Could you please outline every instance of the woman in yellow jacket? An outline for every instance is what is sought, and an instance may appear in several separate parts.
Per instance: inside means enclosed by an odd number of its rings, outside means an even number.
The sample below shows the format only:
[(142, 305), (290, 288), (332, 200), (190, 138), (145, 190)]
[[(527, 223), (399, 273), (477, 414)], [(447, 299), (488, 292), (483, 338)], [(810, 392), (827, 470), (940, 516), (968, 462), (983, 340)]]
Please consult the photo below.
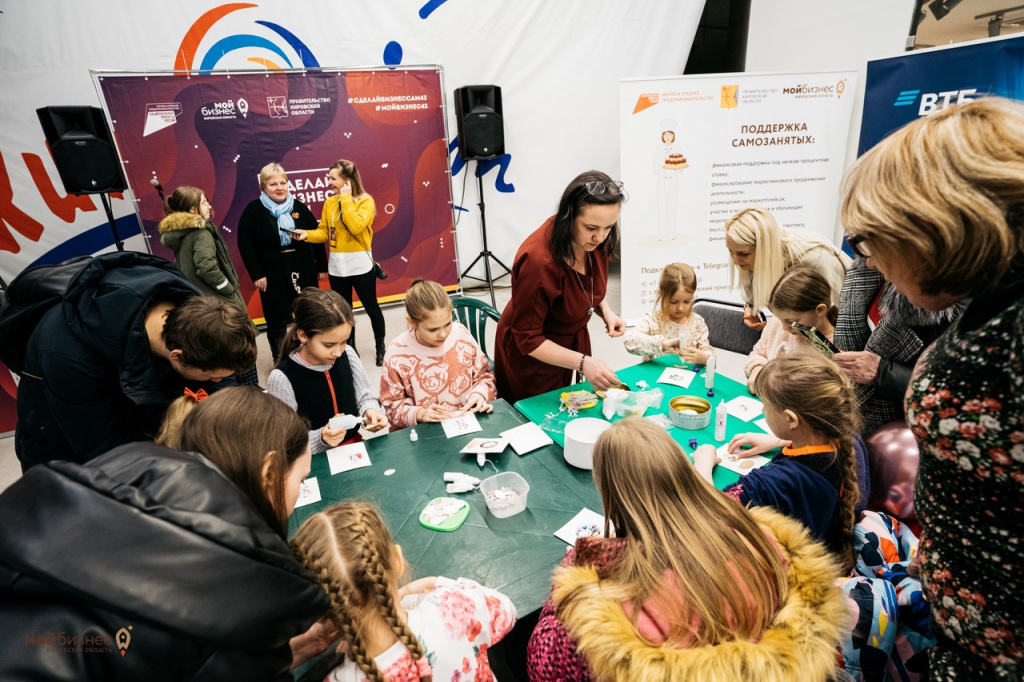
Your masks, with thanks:
[[(370, 320), (374, 334), (377, 366), (382, 366), (385, 350), (385, 321), (377, 300), (375, 267), (371, 247), (373, 232), (372, 226), (375, 215), (375, 202), (364, 190), (358, 170), (353, 162), (344, 159), (336, 162), (329, 169), (329, 181), (337, 193), (325, 201), (318, 229), (306, 232), (298, 230), (298, 238), (313, 243), (327, 242), (329, 246), (328, 272), (331, 288), (339, 293), (351, 306), (354, 288)], [(355, 348), (354, 328), (347, 344)]]

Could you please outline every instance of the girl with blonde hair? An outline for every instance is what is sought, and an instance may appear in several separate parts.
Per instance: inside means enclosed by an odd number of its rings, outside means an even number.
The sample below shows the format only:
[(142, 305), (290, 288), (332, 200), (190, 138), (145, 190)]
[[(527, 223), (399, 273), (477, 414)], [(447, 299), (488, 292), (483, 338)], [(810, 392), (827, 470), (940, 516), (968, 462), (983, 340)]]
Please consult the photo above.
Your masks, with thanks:
[(683, 263), (672, 263), (663, 268), (659, 277), (659, 291), (654, 312), (645, 314), (643, 319), (625, 335), (624, 342), (626, 349), (632, 354), (643, 355), (645, 361), (670, 353), (678, 354), (684, 361), (703, 364), (715, 353), (709, 342), (709, 330), (703, 318), (692, 310), (697, 283), (697, 277), (692, 267)]
[(838, 302), (846, 271), (853, 262), (846, 254), (813, 232), (781, 228), (769, 211), (760, 207), (751, 207), (739, 211), (725, 223), (725, 242), (730, 254), (730, 281), (733, 288), (739, 285), (741, 296), (745, 304), (745, 324), (755, 329), (763, 329), (765, 325), (758, 317), (758, 312), (768, 304), (770, 292), (784, 273), (796, 267), (807, 267), (816, 271), (826, 279), (832, 292), (831, 300)]
[[(799, 521), (810, 529), (812, 536), (825, 543), (845, 573), (853, 566), (853, 531), (857, 517), (855, 508), (860, 500), (856, 436), (860, 421), (852, 381), (835, 363), (819, 354), (780, 357), (766, 364), (753, 383), (764, 405), (764, 415), (772, 434), (747, 434), (734, 438), (730, 445), (734, 457), (739, 458), (781, 446), (781, 454), (773, 462), (750, 473), (723, 491), (742, 504), (756, 507), (771, 506)], [(712, 482), (712, 469), (719, 460), (714, 445), (701, 445), (694, 454), (694, 465), (707, 482)], [(741, 449), (742, 445), (754, 445), (748, 452)]]
[(451, 299), (441, 285), (433, 281), (415, 280), (408, 290), (405, 300), (409, 330), (395, 339), (386, 353), (380, 384), (380, 400), (393, 427), (402, 428), (425, 422), (436, 422), (450, 417), (457, 412), (489, 412), (493, 409), (490, 404), (497, 396), (494, 376), (488, 359), (468, 329), (460, 323), (453, 321)]
[(300, 528), (291, 543), (292, 551), (315, 576), (330, 599), (330, 617), (340, 629), (349, 658), (328, 675), (328, 682), (397, 682), (459, 679), (465, 681), (487, 682), (493, 679), (486, 652), (513, 628), (518, 614), (508, 597), (468, 579), (422, 578), (400, 589), (398, 584), (406, 567), (400, 545), (394, 544), (383, 520), (371, 505), (352, 502), (335, 505), (309, 518)]
[(641, 418), (628, 418), (609, 427), (595, 444), (593, 476), (604, 506), (606, 537), (582, 537), (568, 553), (554, 579), (554, 589), (530, 641), (527, 660), (531, 680), (666, 680), (747, 679), (755, 669), (759, 680), (827, 679), (835, 670), (835, 649), (847, 617), (841, 594), (832, 584), (839, 570), (826, 551), (796, 522), (768, 509), (746, 510), (703, 481), (678, 445), (661, 428)]

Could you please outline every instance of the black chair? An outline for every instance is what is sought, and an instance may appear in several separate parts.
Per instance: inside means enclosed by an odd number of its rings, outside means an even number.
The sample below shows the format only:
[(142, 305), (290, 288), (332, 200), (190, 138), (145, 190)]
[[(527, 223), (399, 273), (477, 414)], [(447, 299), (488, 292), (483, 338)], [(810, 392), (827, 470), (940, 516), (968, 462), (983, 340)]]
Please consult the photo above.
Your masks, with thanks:
[(746, 326), (743, 321), (743, 304), (713, 299), (697, 298), (694, 303), (693, 311), (701, 316), (707, 324), (709, 331), (709, 343), (714, 347), (746, 355), (750, 353), (755, 343), (759, 340), (761, 333)]

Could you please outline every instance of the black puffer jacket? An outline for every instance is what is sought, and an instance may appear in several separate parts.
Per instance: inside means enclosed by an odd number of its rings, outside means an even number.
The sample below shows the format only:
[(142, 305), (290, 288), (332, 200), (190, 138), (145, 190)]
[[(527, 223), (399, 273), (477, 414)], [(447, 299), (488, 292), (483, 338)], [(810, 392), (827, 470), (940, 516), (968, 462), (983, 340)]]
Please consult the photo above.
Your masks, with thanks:
[(18, 414), (15, 448), (24, 470), (37, 463), (58, 459), (84, 462), (126, 442), (153, 439), (169, 402), (182, 393), (186, 384), (193, 389), (204, 388), (209, 392), (236, 382), (230, 378), (222, 382), (188, 382), (174, 371), (168, 362), (152, 354), (145, 328), (146, 313), (157, 303), (167, 301), (176, 305), (200, 294), (175, 265), (163, 259), (136, 252), (118, 252), (95, 257), (70, 283), (62, 303), (47, 312), (30, 336), (17, 396)]
[(0, 680), (202, 681), (291, 679), (289, 638), (303, 632), (326, 611), (327, 599), (313, 578), (295, 561), (283, 540), (264, 522), (246, 496), (205, 458), (146, 443), (127, 444), (84, 465), (58, 461), (34, 467), (0, 496)]

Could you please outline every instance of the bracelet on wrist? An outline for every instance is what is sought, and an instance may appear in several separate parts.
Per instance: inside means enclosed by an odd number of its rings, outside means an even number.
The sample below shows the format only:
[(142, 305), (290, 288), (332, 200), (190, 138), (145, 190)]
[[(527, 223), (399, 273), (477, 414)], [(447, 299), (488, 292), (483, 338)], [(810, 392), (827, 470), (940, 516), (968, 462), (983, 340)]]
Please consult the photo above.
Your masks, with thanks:
[(584, 366), (585, 360), (588, 356), (585, 354), (581, 354), (581, 358), (578, 370), (578, 373), (582, 375)]

